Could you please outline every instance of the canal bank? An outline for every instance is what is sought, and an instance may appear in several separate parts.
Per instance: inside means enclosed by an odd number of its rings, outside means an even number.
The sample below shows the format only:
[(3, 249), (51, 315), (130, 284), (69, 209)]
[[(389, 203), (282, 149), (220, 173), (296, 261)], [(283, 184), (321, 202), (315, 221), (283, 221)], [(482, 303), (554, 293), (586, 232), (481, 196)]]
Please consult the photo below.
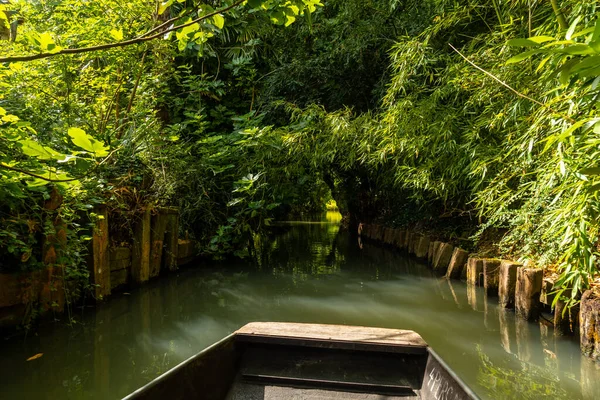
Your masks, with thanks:
[[(590, 399), (599, 392), (600, 370), (581, 354), (578, 344), (569, 337), (557, 337), (543, 324), (522, 320), (500, 308), (496, 299), (485, 296), (483, 288), (437, 277), (425, 263), (397, 251), (367, 242), (362, 244), (334, 223), (308, 223), (290, 223), (283, 233), (263, 245), (258, 266), (240, 262), (185, 269), (156, 280), (128, 294), (115, 294), (105, 305), (78, 311), (82, 322), (72, 328), (60, 325), (44, 328), (37, 334), (25, 338), (5, 340), (0, 344), (0, 367), (5, 372), (0, 383), (3, 395), (12, 399), (47, 398), (84, 399), (109, 399), (122, 397), (250, 321), (274, 321), (331, 323), (416, 330), (482, 398), (539, 398)], [(38, 354), (43, 355), (31, 361), (25, 360)]]
[(568, 308), (561, 298), (555, 298), (559, 289), (554, 277), (546, 269), (529, 267), (518, 262), (493, 258), (484, 258), (441, 240), (436, 240), (425, 234), (406, 229), (393, 229), (382, 225), (361, 223), (358, 227), (359, 238), (402, 250), (419, 259), (427, 262), (435, 275), (450, 279), (463, 280), (471, 287), (479, 286), (483, 288), (486, 297), (498, 298), (499, 306), (505, 310), (513, 310), (517, 318), (534, 322), (541, 321), (552, 327), (554, 335), (565, 335), (578, 337), (583, 354), (589, 357), (595, 362), (600, 362), (600, 296), (595, 289), (585, 291), (578, 305)]

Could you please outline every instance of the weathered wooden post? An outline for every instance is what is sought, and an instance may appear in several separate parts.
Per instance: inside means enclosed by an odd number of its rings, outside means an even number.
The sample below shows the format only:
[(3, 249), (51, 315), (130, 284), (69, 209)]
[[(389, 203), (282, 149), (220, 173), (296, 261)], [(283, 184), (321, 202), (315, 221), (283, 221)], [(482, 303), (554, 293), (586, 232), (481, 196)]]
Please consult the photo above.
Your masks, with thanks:
[(543, 270), (539, 269), (522, 267), (517, 269), (517, 281), (515, 295), (515, 301), (516, 315), (527, 320), (536, 320), (538, 317), (540, 312), (541, 304), (539, 300), (542, 286), (543, 274)]
[(167, 210), (163, 208), (156, 209), (156, 214), (151, 217), (151, 238), (150, 261), (150, 270), (149, 277), (152, 278), (157, 277), (160, 273), (162, 263), (163, 247), (168, 221), (168, 217)]
[(499, 280), (499, 272), (501, 260), (493, 259), (483, 259), (483, 268), (484, 288), (487, 296), (498, 296)]
[(167, 209), (168, 211), (168, 219), (166, 228), (165, 251), (164, 263), (163, 268), (170, 271), (175, 271), (178, 267), (178, 248), (179, 220), (179, 209), (172, 207)]
[(395, 241), (396, 247), (398, 247), (399, 249), (403, 249), (405, 238), (405, 230), (399, 229), (397, 230), (396, 231), (396, 243)]
[(517, 273), (518, 268), (522, 267), (522, 264), (512, 262), (503, 260), (500, 266), (499, 287), (498, 291), (499, 295), (499, 303), (501, 308), (514, 308), (515, 302), (515, 296)]
[(423, 236), (422, 235), (419, 239), (418, 244), (417, 243), (415, 254), (417, 258), (423, 259), (427, 257), (430, 241), (429, 237)]
[(482, 282), (483, 266), (483, 259), (472, 257), (468, 259), (467, 266), (467, 283), (471, 285), (482, 285), (483, 281)]
[(111, 294), (111, 279), (109, 247), (109, 229), (108, 212), (106, 206), (99, 206), (96, 212), (98, 217), (92, 238), (92, 261), (91, 276), (92, 282), (95, 286), (95, 299), (100, 300)]
[(465, 266), (467, 262), (468, 256), (468, 252), (464, 250), (459, 248), (455, 248), (450, 261), (446, 275), (447, 279), (459, 279), (462, 273), (462, 271)]
[(445, 275), (448, 269), (449, 264), (453, 254), (454, 248), (451, 244), (445, 243), (441, 243), (437, 252), (436, 253), (435, 258), (433, 264), (433, 269), (436, 274), (440, 276)]
[(136, 223), (134, 231), (132, 259), (132, 266), (131, 270), (133, 283), (137, 284), (141, 284), (148, 281), (150, 276), (150, 257), (151, 247), (150, 243), (151, 239), (151, 213), (150, 209), (146, 209), (142, 214), (140, 220)]
[(555, 280), (551, 278), (543, 278), (542, 289), (540, 296), (540, 301), (541, 303), (550, 307), (552, 306), (554, 299), (554, 292), (553, 294)]
[(131, 249), (127, 247), (114, 247), (109, 250), (110, 257), (111, 283), (111, 288), (114, 289), (128, 283), (129, 281), (131, 266)]
[(592, 290), (587, 290), (582, 297), (580, 305), (580, 344), (583, 354), (591, 358), (595, 361), (600, 361), (600, 295)]
[(60, 208), (63, 202), (63, 197), (55, 187), (51, 191), (50, 196), (44, 203), (44, 208), (47, 213), (47, 218), (51, 219), (54, 230), (53, 233), (44, 236), (42, 246), (42, 258), (45, 268), (32, 280), (38, 280), (31, 288), (36, 292), (40, 307), (44, 311), (53, 310), (59, 312), (63, 312), (65, 303), (64, 280), (64, 265), (59, 262), (67, 246), (67, 225), (61, 218), (58, 213), (53, 213)]

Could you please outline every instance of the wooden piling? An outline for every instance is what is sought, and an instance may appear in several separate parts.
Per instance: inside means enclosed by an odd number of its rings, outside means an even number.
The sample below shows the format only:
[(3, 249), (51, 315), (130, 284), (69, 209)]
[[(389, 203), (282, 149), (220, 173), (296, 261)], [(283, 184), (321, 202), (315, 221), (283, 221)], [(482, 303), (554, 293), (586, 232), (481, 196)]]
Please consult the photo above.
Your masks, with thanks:
[(402, 249), (404, 244), (404, 240), (405, 231), (401, 229), (397, 229), (396, 232), (396, 240), (395, 244), (397, 248)]
[(467, 283), (472, 285), (476, 285), (480, 286), (483, 282), (482, 278), (483, 272), (483, 259), (471, 257), (467, 262)]
[(580, 305), (580, 344), (583, 354), (591, 358), (595, 361), (600, 361), (600, 294), (597, 293), (591, 290), (587, 290), (582, 297)]
[(406, 229), (405, 232), (403, 249), (407, 251), (409, 251), (410, 240), (411, 236), (411, 231), (408, 229)]
[(163, 248), (168, 219), (168, 215), (164, 208), (159, 208), (156, 214), (151, 217), (151, 238), (150, 261), (150, 268), (149, 277), (153, 278), (158, 276), (160, 272), (162, 263)]
[(572, 335), (574, 332), (570, 310), (566, 309), (566, 303), (559, 299), (556, 303), (554, 311), (554, 316), (553, 320), (554, 324), (554, 332), (556, 336), (568, 335)]
[(131, 274), (133, 283), (137, 284), (141, 284), (148, 281), (150, 276), (150, 257), (151, 247), (150, 243), (151, 239), (151, 214), (150, 209), (146, 209), (142, 214), (140, 220), (136, 223), (134, 231), (132, 259), (132, 269)]
[(453, 254), (454, 248), (451, 244), (446, 243), (442, 243), (439, 248), (436, 254), (433, 266), (433, 270), (437, 275), (442, 276), (446, 274), (448, 269), (449, 264)]
[(165, 248), (165, 252), (163, 268), (169, 271), (174, 271), (178, 269), (178, 245), (179, 223), (179, 210), (176, 208), (168, 208), (168, 219), (166, 229)]
[(487, 296), (498, 296), (499, 282), (499, 275), (501, 260), (493, 259), (483, 259), (483, 285)]
[(417, 258), (424, 259), (428, 256), (427, 255), (429, 248), (430, 241), (429, 237), (423, 236), (421, 236), (416, 247), (415, 254)]
[(455, 248), (452, 255), (448, 268), (446, 275), (447, 279), (459, 279), (462, 273), (463, 268), (465, 268), (467, 262), (468, 256), (468, 252), (464, 250), (459, 248)]
[(90, 272), (96, 300), (101, 300), (105, 297), (111, 294), (111, 279), (109, 248), (109, 243), (108, 212), (106, 206), (100, 206), (96, 211), (98, 218), (92, 237), (92, 263)]
[(428, 255), (428, 261), (431, 266), (433, 266), (436, 256), (439, 250), (439, 248), (442, 243), (443, 242), (438, 241), (434, 241), (430, 252)]
[(500, 265), (499, 278), (499, 286), (498, 290), (499, 298), (499, 304), (501, 308), (514, 308), (515, 302), (515, 296), (517, 273), (518, 268), (522, 267), (522, 264), (504, 260)]
[(541, 291), (543, 276), (543, 270), (539, 269), (522, 267), (517, 269), (517, 281), (515, 295), (515, 307), (517, 316), (518, 316), (527, 320), (535, 320), (539, 317), (541, 306), (539, 299)]
[(429, 264), (431, 264), (431, 262), (433, 255), (435, 241), (430, 241), (428, 249), (427, 258), (428, 265)]
[(540, 296), (540, 302), (548, 306), (552, 306), (554, 299), (554, 292), (553, 294), (555, 280), (551, 278), (543, 278), (542, 289)]

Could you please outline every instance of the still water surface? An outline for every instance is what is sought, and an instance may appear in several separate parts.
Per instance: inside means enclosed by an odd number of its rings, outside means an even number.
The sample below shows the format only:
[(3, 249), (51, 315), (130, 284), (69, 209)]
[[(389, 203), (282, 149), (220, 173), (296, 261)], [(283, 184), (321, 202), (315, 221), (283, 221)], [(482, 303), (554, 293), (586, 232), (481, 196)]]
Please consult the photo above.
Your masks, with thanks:
[[(433, 277), (427, 267), (397, 252), (359, 243), (334, 223), (289, 223), (284, 233), (262, 245), (259, 265), (235, 264), (205, 266), (189, 269), (153, 282), (143, 288), (118, 296), (96, 310), (87, 308), (74, 329), (58, 324), (26, 338), (3, 340), (0, 344), (0, 399), (117, 399), (136, 389), (165, 371), (250, 321), (286, 321), (345, 324), (416, 330), (482, 398), (499, 399), (600, 399), (600, 369), (581, 356), (576, 341), (554, 337), (552, 330), (542, 324), (517, 321), (511, 312), (501, 312), (493, 300), (486, 301), (480, 289), (469, 289), (462, 282), (451, 282)], [(25, 359), (42, 352), (42, 357), (32, 361)]]

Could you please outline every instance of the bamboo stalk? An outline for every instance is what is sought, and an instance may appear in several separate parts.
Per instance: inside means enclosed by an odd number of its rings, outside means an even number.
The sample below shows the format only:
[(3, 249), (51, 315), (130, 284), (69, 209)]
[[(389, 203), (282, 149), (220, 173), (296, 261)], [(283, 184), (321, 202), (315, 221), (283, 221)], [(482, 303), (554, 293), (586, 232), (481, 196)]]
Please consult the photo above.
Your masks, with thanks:
[(554, 11), (556, 15), (559, 25), (562, 30), (564, 30), (568, 29), (569, 25), (558, 3), (558, 0), (550, 0)]

